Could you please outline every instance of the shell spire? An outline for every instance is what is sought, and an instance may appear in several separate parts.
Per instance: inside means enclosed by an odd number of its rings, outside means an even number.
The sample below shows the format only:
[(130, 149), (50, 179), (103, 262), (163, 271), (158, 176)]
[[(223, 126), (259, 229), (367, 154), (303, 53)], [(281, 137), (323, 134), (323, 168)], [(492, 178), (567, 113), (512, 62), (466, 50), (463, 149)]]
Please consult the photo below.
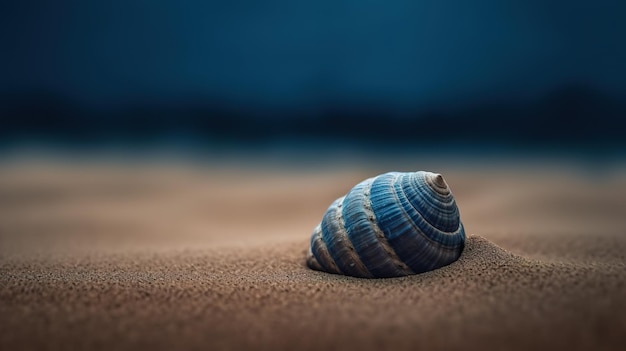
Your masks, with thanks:
[(313, 231), (307, 263), (310, 268), (331, 273), (368, 278), (378, 278), (404, 276), (434, 270), (458, 260), (464, 247), (465, 235), (458, 208), (451, 191), (441, 174), (420, 171), (411, 173), (390, 172), (363, 181), (355, 186), (344, 196), (334, 201), (327, 210), (321, 222)]

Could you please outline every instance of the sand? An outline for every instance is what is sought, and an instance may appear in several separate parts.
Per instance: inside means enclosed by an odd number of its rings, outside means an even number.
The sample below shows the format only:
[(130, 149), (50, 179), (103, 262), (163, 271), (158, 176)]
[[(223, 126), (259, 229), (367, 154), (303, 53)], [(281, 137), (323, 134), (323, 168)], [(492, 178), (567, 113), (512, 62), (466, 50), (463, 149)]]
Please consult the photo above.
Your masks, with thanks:
[(621, 350), (626, 340), (626, 172), (622, 166), (605, 170), (547, 162), (467, 163), (426, 162), (419, 168), (442, 172), (454, 193), (469, 237), (460, 260), (439, 270), (410, 277), (370, 280), (328, 274), (307, 269), (304, 263), (310, 232), (331, 202), (361, 180), (390, 169), (408, 170), (414, 159), (397, 165), (324, 167), (261, 167), (237, 163), (125, 162), (98, 159), (77, 161), (17, 158), (3, 161), (0, 170), (0, 350), (144, 349), (159, 350), (185, 349), (218, 350), (252, 349), (283, 350), (359, 349), (364, 350), (592, 349)]

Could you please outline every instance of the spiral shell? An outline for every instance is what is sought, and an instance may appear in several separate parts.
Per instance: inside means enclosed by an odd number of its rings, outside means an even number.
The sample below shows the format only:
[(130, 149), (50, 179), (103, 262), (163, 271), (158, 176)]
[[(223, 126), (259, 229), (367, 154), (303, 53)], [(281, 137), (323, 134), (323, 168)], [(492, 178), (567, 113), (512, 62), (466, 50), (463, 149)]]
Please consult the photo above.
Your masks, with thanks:
[(313, 231), (307, 263), (310, 268), (331, 273), (368, 278), (378, 278), (404, 276), (430, 271), (452, 263), (458, 259), (464, 247), (465, 235), (458, 208), (448, 185), (440, 174), (420, 171), (411, 173), (390, 172), (366, 180), (358, 184), (344, 196), (334, 201), (327, 210), (321, 222)]

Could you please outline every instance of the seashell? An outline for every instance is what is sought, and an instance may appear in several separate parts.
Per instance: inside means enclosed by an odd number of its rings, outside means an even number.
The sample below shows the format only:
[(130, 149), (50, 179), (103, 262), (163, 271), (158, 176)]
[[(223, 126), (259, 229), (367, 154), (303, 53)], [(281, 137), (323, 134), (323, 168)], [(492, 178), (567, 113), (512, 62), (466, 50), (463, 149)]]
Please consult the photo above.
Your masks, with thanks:
[(365, 278), (378, 278), (404, 276), (430, 271), (452, 263), (460, 257), (464, 247), (465, 235), (458, 208), (450, 189), (440, 174), (420, 171), (410, 173), (390, 172), (365, 180), (354, 187), (344, 196), (334, 201), (327, 210), (321, 222), (313, 231), (307, 262), (308, 267), (316, 270)]

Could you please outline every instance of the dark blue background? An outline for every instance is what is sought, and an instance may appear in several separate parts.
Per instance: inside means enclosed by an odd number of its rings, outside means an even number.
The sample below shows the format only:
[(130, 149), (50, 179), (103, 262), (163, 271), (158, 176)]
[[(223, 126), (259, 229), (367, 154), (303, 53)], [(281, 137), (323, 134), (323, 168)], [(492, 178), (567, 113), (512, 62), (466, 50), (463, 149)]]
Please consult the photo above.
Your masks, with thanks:
[(538, 1), (530, 0), (422, 1), (324, 0), (206, 1), (144, 0), (80, 1), (5, 1), (0, 8), (0, 98), (4, 137), (53, 135), (71, 138), (105, 139), (113, 136), (131, 138), (184, 132), (205, 138), (260, 141), (303, 136), (365, 141), (379, 140), (414, 143), (449, 138), (470, 143), (480, 141), (584, 145), (619, 143), (626, 117), (626, 7), (625, 1)]

